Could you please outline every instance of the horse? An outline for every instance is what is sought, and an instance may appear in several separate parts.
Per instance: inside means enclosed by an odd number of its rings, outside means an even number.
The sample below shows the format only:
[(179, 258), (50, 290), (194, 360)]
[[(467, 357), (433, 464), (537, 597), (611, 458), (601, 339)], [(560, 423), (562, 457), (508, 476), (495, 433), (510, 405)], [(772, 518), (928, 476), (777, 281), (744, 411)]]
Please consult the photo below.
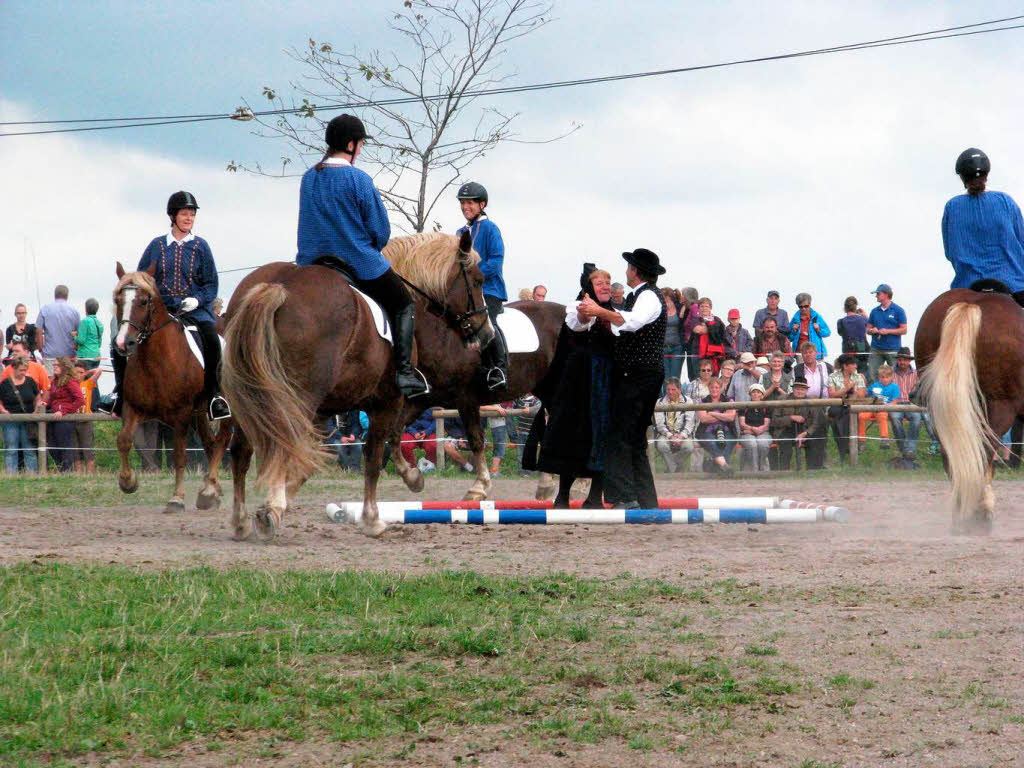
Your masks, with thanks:
[(184, 512), (184, 475), (186, 464), (185, 443), (189, 428), (194, 422), (204, 446), (209, 466), (196, 500), (197, 508), (203, 510), (219, 506), (222, 493), (218, 477), (218, 469), (231, 433), (228, 423), (222, 424), (214, 437), (206, 413), (203, 369), (190, 350), (182, 320), (168, 312), (154, 281), (155, 261), (145, 272), (126, 272), (119, 262), (116, 267), (118, 281), (114, 293), (118, 331), (116, 346), (127, 358), (122, 390), (124, 401), (121, 430), (117, 438), (121, 467), (118, 480), (122, 493), (134, 493), (138, 487), (138, 476), (128, 463), (135, 430), (143, 420), (158, 419), (173, 428), (174, 434), (173, 460), (175, 468), (174, 491), (164, 510), (168, 513)]
[(919, 361), (920, 383), (917, 398), (930, 409), (934, 428), (942, 446), (944, 465), (952, 483), (951, 502), (954, 532), (984, 534), (991, 530), (995, 499), (991, 484), (994, 457), (1000, 438), (1024, 412), (1024, 312), (1008, 294), (955, 288), (942, 294), (929, 304), (922, 316), (915, 337), (915, 353)]
[[(429, 394), (406, 402), (396, 391), (391, 346), (374, 331), (369, 308), (339, 272), (325, 266), (279, 262), (265, 265), (243, 279), (234, 293), (226, 318), (228, 343), (222, 384), (235, 412), (237, 426), (231, 448), (234, 489), (233, 527), (236, 540), (248, 539), (254, 528), (265, 540), (274, 537), (290, 499), (322, 461), (316, 424), (320, 418), (341, 410), (356, 408), (369, 412), (371, 426), (366, 436), (363, 516), (360, 520), (365, 533), (378, 536), (384, 529), (377, 516), (376, 491), (385, 442), (389, 443), (395, 468), (409, 488), (418, 493), (423, 487), (422, 473), (403, 459), (399, 446), (402, 428), (426, 407), (455, 404), (459, 408), (473, 452), (478, 477), (466, 498), (484, 498), (491, 485), (485, 459), (479, 406), (531, 392), (548, 370), (565, 307), (533, 302), (514, 303), (538, 326), (538, 350), (511, 355), (509, 387), (500, 393), (489, 392), (484, 383), (479, 351), (493, 337), (494, 329), (483, 315), (482, 278), (470, 238), (433, 233), (394, 238), (382, 252), (411, 287), (417, 310), (416, 333), (417, 365), (433, 386)], [(251, 520), (245, 509), (245, 479), (254, 451), (260, 461), (259, 482), (268, 488), (267, 499)]]

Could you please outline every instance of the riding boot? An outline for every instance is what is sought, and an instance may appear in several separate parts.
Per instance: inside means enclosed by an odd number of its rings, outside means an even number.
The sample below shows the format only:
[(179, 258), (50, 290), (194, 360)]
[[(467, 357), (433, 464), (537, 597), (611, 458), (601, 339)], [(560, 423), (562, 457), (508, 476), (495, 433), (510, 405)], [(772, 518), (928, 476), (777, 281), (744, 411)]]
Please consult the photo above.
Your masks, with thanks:
[(571, 488), (576, 478), (572, 473), (559, 474), (559, 485), (558, 492), (553, 502), (553, 509), (568, 509), (570, 505), (570, 494)]
[(127, 362), (126, 357), (118, 352), (119, 351), (111, 344), (110, 352), (115, 381), (115, 385), (108, 400), (101, 401), (97, 406), (97, 411), (120, 417), (122, 412), (123, 404), (122, 392), (124, 375)]
[(491, 342), (481, 353), (481, 362), (486, 371), (486, 383), (489, 390), (496, 391), (506, 388), (508, 384), (508, 375), (507, 371), (508, 361), (504, 339), (501, 333), (496, 329), (495, 334)]
[(415, 318), (415, 307), (411, 303), (392, 313), (392, 320), (394, 343), (394, 355), (397, 372), (396, 377), (396, 383), (403, 396), (410, 399), (427, 394), (431, 391), (424, 375), (412, 365), (412, 353), (414, 340)]
[(203, 340), (204, 370), (204, 397), (208, 399), (208, 417), (212, 420), (228, 419), (232, 414), (225, 398), (220, 394), (219, 381), (221, 354), (220, 338), (213, 323), (197, 323), (196, 326)]
[(589, 493), (582, 506), (586, 509), (604, 509), (603, 492), (603, 473), (597, 473), (592, 477)]

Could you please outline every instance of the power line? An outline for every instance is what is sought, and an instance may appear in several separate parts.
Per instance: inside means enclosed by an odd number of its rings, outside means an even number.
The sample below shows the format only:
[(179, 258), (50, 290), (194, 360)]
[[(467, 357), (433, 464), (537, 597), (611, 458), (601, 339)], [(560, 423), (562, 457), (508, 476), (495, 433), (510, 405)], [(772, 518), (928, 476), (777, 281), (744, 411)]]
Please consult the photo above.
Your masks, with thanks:
[[(796, 58), (829, 54), (971, 36), (1024, 28), (1024, 23), (986, 29), (973, 28), (1024, 19), (1024, 15), (1011, 17), (875, 40), (816, 49), (692, 66), (516, 86), (509, 86), (473, 91), (464, 94), (468, 98), (547, 90), (678, 74)], [(237, 118), (235, 114), (206, 114), (155, 117), (109, 118), (7, 122), (0, 122), (0, 126), (34, 125), (97, 122), (116, 122), (121, 124), (0, 133), (0, 137), (95, 131), (222, 120)], [(328, 111), (377, 106), (388, 106), (448, 99), (451, 94), (439, 94), (431, 96), (399, 98), (321, 105), (312, 108), (317, 111)], [(308, 107), (251, 112), (252, 117), (261, 117), (306, 112)]]

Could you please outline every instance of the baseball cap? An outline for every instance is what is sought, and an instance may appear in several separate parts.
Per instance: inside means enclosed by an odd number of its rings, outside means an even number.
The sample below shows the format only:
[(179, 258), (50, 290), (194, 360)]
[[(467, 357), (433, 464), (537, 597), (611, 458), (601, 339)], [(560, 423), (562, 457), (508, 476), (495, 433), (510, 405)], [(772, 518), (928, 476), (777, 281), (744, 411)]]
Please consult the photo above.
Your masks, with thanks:
[(749, 352), (743, 352), (740, 357), (739, 360), (741, 364), (751, 363), (752, 362), (756, 363), (757, 358), (753, 354)]
[(761, 366), (764, 365), (768, 365), (769, 361), (767, 357), (763, 356), (759, 356), (756, 360), (757, 365)]
[(741, 314), (737, 308), (733, 308), (728, 311), (727, 317), (728, 319), (739, 318)]
[(888, 284), (883, 283), (878, 285), (877, 289), (874, 289), (873, 293), (884, 292), (891, 296), (893, 293), (891, 286)]
[(773, 289), (768, 291), (767, 296), (767, 297), (771, 297), (780, 298), (780, 293), (776, 290)]

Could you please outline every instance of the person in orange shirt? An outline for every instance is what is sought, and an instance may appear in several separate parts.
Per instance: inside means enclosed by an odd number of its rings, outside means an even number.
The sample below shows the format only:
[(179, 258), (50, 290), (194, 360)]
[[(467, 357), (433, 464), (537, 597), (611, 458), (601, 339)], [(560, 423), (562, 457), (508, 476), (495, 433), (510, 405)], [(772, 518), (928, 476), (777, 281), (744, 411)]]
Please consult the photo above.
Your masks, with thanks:
[[(27, 375), (35, 381), (40, 392), (47, 392), (50, 388), (50, 380), (48, 375), (44, 366), (32, 359), (25, 346), (24, 342), (16, 341), (11, 344), (12, 359), (19, 357), (25, 357), (28, 361)], [(13, 369), (11, 365), (7, 365), (0, 376), (0, 382), (13, 374)]]

